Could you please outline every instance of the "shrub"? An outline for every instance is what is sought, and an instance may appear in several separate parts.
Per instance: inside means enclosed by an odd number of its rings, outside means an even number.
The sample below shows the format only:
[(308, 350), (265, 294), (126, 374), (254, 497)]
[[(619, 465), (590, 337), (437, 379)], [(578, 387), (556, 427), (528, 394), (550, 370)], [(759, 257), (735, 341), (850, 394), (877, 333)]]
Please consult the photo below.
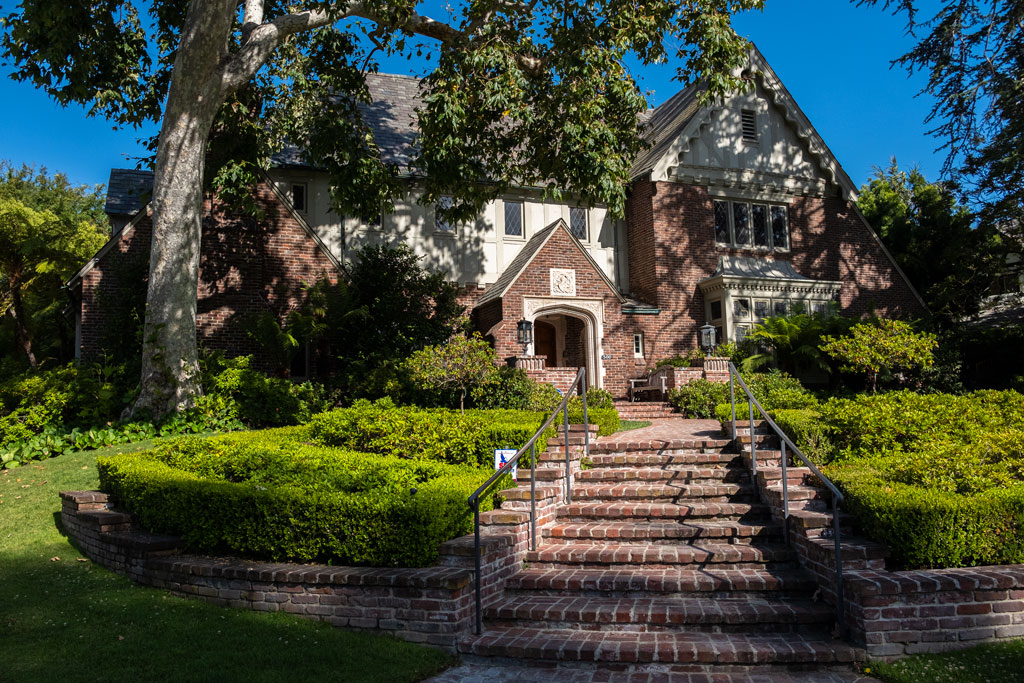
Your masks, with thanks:
[(699, 349), (692, 349), (686, 355), (678, 354), (672, 357), (657, 361), (654, 365), (658, 368), (665, 366), (680, 367), (702, 367), (705, 354), (703, 350)]
[(859, 527), (868, 532), (873, 539), (887, 545), (891, 551), (890, 562), (902, 568), (956, 567), (989, 564), (1012, 564), (1024, 562), (1024, 485), (993, 489), (973, 495), (960, 495), (937, 489), (900, 483), (886, 477), (870, 463), (862, 462), (854, 466), (829, 471), (828, 475), (840, 486), (846, 496), (845, 508), (855, 519)]
[(466, 396), (470, 389), (484, 382), (497, 371), (495, 354), (491, 346), (477, 333), (472, 336), (456, 335), (444, 343), (434, 346), (428, 346), (412, 354), (406, 363), (413, 381), (419, 383), (422, 387), (438, 389), (455, 388), (459, 390), (459, 409), (464, 412)]
[[(274, 560), (314, 561), (377, 566), (424, 566), (435, 563), (440, 543), (472, 531), (472, 518), (465, 500), (489, 474), (477, 468), (351, 452), (302, 444), (304, 430), (285, 429), (208, 439), (186, 438), (140, 454), (110, 456), (98, 459), (101, 488), (120, 500), (148, 530), (180, 535), (190, 549), (203, 552), (226, 551)], [(482, 501), (482, 509), (493, 508), (493, 495)]]
[(537, 383), (528, 376), (524, 369), (507, 366), (501, 366), (487, 380), (473, 388), (470, 393), (472, 402), (475, 407), (481, 409), (496, 409), (527, 410)]
[(689, 418), (711, 418), (715, 416), (715, 410), (717, 405), (728, 401), (729, 395), (728, 385), (716, 382), (712, 382), (702, 379), (695, 379), (681, 387), (673, 389), (669, 392), (669, 403)]
[(828, 428), (822, 421), (820, 413), (814, 410), (804, 409), (781, 409), (771, 412), (773, 420), (802, 452), (806, 456), (813, 462), (819, 465), (829, 461), (833, 458), (835, 447), (830, 437)]
[(253, 427), (284, 426), (304, 423), (315, 413), (325, 410), (333, 403), (322, 385), (307, 382), (297, 383), (286, 379), (270, 377), (250, 368), (251, 356), (243, 356), (227, 359), (216, 353), (205, 362), (204, 382), (209, 394), (231, 401), (222, 405), (225, 411), (232, 411), (246, 424)]
[(838, 338), (830, 336), (822, 337), (821, 351), (836, 360), (844, 371), (865, 374), (870, 381), (872, 392), (876, 391), (879, 377), (906, 370), (922, 369), (931, 366), (934, 361), (933, 351), (937, 345), (935, 335), (915, 332), (909, 324), (897, 320), (879, 319), (873, 322), (857, 324), (850, 328), (850, 335)]

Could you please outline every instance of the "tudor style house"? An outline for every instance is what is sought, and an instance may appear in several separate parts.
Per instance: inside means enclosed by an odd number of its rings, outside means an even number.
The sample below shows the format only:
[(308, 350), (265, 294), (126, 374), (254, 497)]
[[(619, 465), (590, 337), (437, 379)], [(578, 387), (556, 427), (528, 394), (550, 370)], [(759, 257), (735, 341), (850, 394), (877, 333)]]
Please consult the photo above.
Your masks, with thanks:
[[(257, 196), (267, 212), (262, 220), (229, 217), (207, 202), (200, 269), (199, 332), (205, 346), (239, 353), (252, 351), (237, 322), (245, 314), (269, 309), (282, 316), (301, 301), (302, 283), (340, 276), (342, 264), (365, 244), (406, 242), (429, 269), (442, 270), (462, 286), (463, 300), (477, 328), (492, 342), (501, 358), (524, 354), (514, 335), (521, 318), (533, 323), (533, 375), (554, 378), (586, 365), (590, 383), (624, 396), (630, 379), (640, 376), (658, 360), (696, 347), (698, 327), (710, 322), (722, 342), (740, 340), (760, 319), (794, 310), (826, 311), (833, 301), (842, 313), (913, 317), (924, 313), (924, 304), (855, 206), (856, 187), (758, 50), (751, 47), (750, 66), (755, 88), (717, 104), (700, 106), (695, 87), (686, 88), (646, 115), (646, 136), (650, 145), (633, 166), (625, 219), (614, 219), (601, 207), (545, 201), (539, 191), (522, 190), (490, 202), (474, 223), (456, 225), (439, 219), (431, 207), (418, 204), (415, 178), (410, 178), (408, 196), (374, 224), (332, 213), (326, 175), (284, 154), (277, 158)], [(68, 284), (78, 303), (78, 338), (81, 357), (97, 357), (111, 328), (103, 303), (137, 290), (149, 250), (149, 220), (145, 198), (153, 180), (147, 172), (112, 170), (107, 205), (115, 230), (113, 238)], [(407, 162), (416, 137), (417, 79), (403, 76), (371, 75), (367, 79), (375, 106), (364, 112), (386, 161)]]

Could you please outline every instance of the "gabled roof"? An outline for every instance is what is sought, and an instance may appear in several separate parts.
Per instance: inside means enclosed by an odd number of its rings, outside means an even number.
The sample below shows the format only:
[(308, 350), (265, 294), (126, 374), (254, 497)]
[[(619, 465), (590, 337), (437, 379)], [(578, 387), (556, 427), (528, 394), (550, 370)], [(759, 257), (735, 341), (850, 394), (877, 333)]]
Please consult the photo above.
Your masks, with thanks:
[[(714, 106), (700, 106), (696, 100), (702, 88), (695, 84), (679, 92), (657, 108), (648, 117), (648, 129), (644, 136), (652, 146), (636, 159), (630, 173), (633, 179), (651, 172), (666, 155), (678, 153), (677, 144), (681, 137), (695, 137), (700, 135), (700, 127), (714, 111)], [(857, 188), (822, 138), (757, 47), (751, 42), (749, 53), (749, 68), (759, 84), (770, 97), (773, 103), (816, 161), (826, 177), (843, 189), (848, 198), (856, 200)]]
[(561, 229), (589, 263), (622, 304), (627, 300), (597, 264), (587, 250), (572, 233), (564, 221), (560, 218), (530, 238), (510, 264), (504, 270), (498, 280), (491, 284), (473, 306), (478, 307), (493, 300), (502, 298), (528, 267), (556, 232)]
[[(82, 279), (121, 239), (129, 234), (143, 218), (150, 215), (150, 202), (147, 194), (145, 201), (134, 213), (130, 221), (120, 231), (115, 234), (98, 250), (96, 254), (83, 265), (78, 272), (65, 283), (64, 288), (72, 289), (78, 285)], [(313, 240), (321, 251), (339, 271), (345, 272), (344, 266), (332, 252), (299, 212), (295, 210), (290, 201), (269, 177), (264, 175), (263, 180), (271, 189), (274, 194), (307, 235)], [(122, 171), (126, 169), (114, 169), (111, 174), (113, 178), (115, 171)], [(111, 199), (108, 193), (108, 206)], [(153, 176), (150, 172), (150, 183)]]

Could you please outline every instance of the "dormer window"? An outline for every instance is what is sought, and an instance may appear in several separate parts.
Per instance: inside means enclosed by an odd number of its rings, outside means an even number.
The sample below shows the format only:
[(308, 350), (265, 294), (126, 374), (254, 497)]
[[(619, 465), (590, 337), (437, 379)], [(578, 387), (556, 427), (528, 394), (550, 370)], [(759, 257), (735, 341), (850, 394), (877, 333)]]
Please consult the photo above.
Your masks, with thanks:
[(741, 110), (741, 125), (742, 139), (746, 142), (758, 142), (756, 119), (756, 112), (749, 110)]

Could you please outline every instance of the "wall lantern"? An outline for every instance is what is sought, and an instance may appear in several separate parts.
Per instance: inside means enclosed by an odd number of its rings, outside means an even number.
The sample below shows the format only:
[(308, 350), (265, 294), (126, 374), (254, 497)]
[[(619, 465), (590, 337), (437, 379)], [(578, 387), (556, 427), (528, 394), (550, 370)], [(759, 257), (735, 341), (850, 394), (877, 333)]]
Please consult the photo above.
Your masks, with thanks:
[(517, 324), (516, 338), (517, 342), (523, 346), (523, 355), (526, 356), (528, 347), (533, 341), (533, 323), (525, 319), (521, 319)]
[(706, 353), (710, 354), (716, 345), (716, 329), (711, 325), (707, 323), (701, 327), (698, 332), (699, 343)]

